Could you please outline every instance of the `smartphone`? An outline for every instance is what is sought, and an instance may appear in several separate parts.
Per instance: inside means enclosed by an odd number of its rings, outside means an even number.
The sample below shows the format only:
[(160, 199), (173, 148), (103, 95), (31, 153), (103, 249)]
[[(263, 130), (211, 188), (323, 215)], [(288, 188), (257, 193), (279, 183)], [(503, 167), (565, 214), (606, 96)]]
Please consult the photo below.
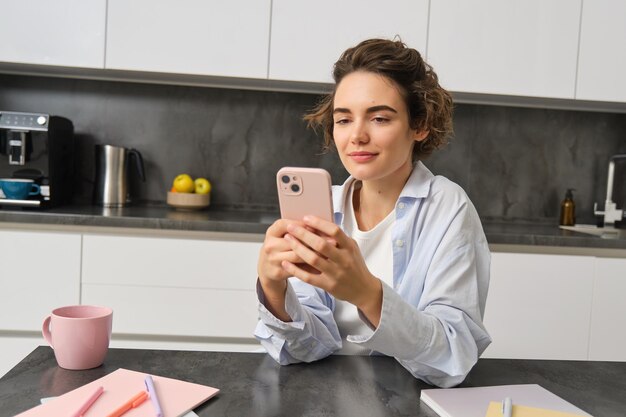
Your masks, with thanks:
[(330, 175), (326, 170), (319, 168), (283, 167), (277, 173), (276, 177), (280, 209), (282, 219), (301, 220), (306, 215), (313, 215), (331, 222), (333, 222), (333, 213), (331, 191), (331, 179)]

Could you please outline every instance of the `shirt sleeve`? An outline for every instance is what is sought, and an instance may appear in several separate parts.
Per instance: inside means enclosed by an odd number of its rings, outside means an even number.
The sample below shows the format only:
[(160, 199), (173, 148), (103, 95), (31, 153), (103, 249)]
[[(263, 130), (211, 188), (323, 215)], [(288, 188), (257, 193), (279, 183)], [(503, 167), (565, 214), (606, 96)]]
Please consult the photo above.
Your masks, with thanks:
[(264, 305), (265, 297), (261, 286), (258, 280), (256, 289), (258, 298), (259, 321), (255, 330), (254, 335), (273, 358), (282, 365), (300, 362), (311, 362), (325, 357), (340, 349), (342, 344), (338, 328), (333, 316), (334, 304), (334, 299), (322, 290), (318, 289), (295, 278), (289, 278), (285, 299), (285, 307), (288, 314), (292, 318), (292, 322), (284, 322), (273, 315)]
[[(433, 251), (432, 259), (425, 274), (423, 289), (419, 296), (409, 290), (403, 297), (383, 282), (383, 299), (380, 323), (371, 336), (348, 336), (347, 340), (395, 358), (416, 377), (430, 384), (442, 387), (451, 387), (462, 382), (491, 340), (482, 323), (482, 317), (489, 278), (490, 253), (478, 218), (470, 204), (470, 209), (466, 206), (458, 211)], [(415, 275), (419, 267), (406, 269), (404, 279), (418, 279)]]

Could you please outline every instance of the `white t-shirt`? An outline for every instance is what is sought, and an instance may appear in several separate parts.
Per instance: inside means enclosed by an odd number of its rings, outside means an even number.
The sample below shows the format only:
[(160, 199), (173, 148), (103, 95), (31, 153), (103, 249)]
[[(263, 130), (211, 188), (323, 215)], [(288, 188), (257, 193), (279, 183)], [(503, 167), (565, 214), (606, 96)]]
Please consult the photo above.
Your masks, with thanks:
[[(344, 225), (344, 232), (356, 241), (367, 266), (370, 272), (393, 288), (393, 258), (391, 232), (395, 217), (395, 208), (385, 218), (372, 229), (368, 231), (359, 230), (352, 204), (354, 189), (361, 185), (359, 181), (355, 181), (347, 195)], [(359, 318), (357, 307), (348, 302), (337, 299), (334, 315), (342, 338), (342, 349), (335, 354), (368, 355), (371, 351), (346, 340), (346, 335), (370, 335), (374, 332)]]

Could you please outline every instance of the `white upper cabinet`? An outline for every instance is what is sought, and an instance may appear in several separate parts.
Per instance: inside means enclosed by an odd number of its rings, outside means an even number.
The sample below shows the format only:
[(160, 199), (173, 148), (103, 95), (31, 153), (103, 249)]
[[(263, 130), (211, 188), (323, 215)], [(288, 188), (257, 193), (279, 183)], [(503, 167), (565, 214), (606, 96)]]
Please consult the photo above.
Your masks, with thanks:
[(315, 2), (299, 0), (273, 0), (269, 79), (327, 83), (332, 82), (332, 67), (344, 50), (367, 38), (377, 37), (392, 38), (397, 35), (407, 44), (425, 54), (428, 17), (428, 0), (389, 0), (385, 2), (369, 0), (349, 0), (343, 1), (319, 0)]
[(0, 62), (7, 62), (71, 67), (104, 68), (104, 58), (106, 0), (21, 0), (19, 1), (1, 1), (0, 6), (1, 21), (0, 26)]
[(576, 99), (591, 100), (626, 102), (626, 2), (622, 0), (587, 0), (583, 5)]
[(581, 0), (529, 0), (525, 1), (501, 0), (437, 0), (431, 2), (428, 47), (428, 60), (438, 74), (443, 86), (451, 91), (538, 97), (574, 98), (581, 4)]
[(253, 78), (267, 78), (267, 66), (270, 26), (270, 0), (232, 0), (228, 1), (206, 0), (132, 0), (108, 0), (106, 68), (111, 69)]

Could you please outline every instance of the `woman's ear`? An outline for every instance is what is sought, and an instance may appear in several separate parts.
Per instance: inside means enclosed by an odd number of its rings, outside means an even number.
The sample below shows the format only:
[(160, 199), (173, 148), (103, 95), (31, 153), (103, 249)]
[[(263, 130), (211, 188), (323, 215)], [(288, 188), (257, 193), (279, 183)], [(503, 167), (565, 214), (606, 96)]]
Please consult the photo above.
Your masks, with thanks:
[(414, 140), (417, 142), (421, 142), (427, 138), (430, 132), (428, 131), (430, 130), (421, 130), (423, 131), (416, 130), (414, 133)]

